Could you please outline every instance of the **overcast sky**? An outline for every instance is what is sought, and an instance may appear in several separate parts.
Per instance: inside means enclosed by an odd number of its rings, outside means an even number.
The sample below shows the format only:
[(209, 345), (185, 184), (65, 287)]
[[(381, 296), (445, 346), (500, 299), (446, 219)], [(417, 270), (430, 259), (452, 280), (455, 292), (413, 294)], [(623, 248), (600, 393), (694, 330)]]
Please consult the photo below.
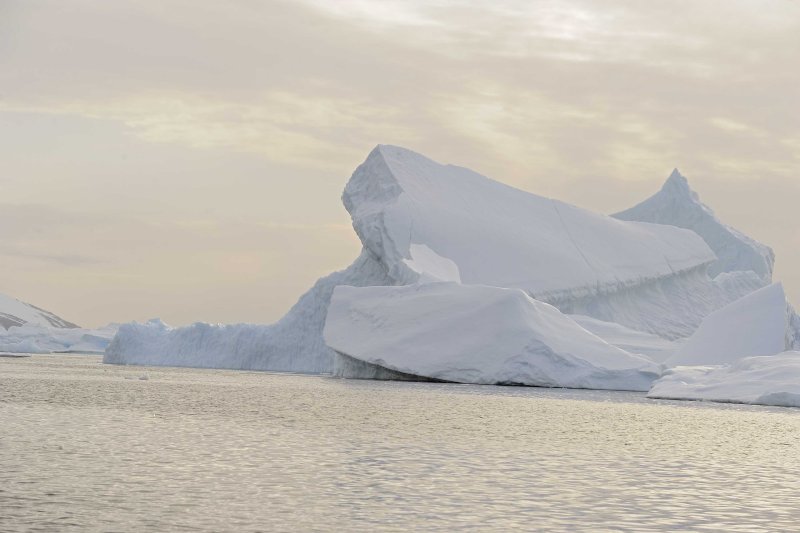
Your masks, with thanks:
[(676, 166), (723, 220), (776, 249), (777, 273), (797, 305), (800, 301), (800, 3), (792, 0), (548, 1), (233, 0), (224, 2), (191, 0), (0, 0), (0, 290), (87, 326), (159, 316), (173, 325), (196, 321), (268, 323), (280, 317), (318, 277), (349, 265), (360, 246), (339, 198), (352, 171), (377, 143), (403, 145), (437, 160), (462, 165), (519, 188), (611, 214), (653, 194)]

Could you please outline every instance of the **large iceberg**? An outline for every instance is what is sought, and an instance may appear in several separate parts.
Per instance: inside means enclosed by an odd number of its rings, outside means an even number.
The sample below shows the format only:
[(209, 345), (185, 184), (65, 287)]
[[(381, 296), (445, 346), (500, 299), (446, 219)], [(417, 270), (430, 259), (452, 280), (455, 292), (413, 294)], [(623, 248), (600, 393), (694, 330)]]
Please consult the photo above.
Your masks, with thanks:
[(746, 271), (753, 271), (768, 283), (771, 282), (775, 258), (773, 250), (720, 221), (711, 208), (701, 202), (697, 193), (690, 188), (688, 181), (676, 168), (658, 193), (630, 209), (612, 215), (620, 220), (650, 222), (675, 226), (690, 229), (702, 237), (718, 257), (709, 267), (709, 274), (713, 277), (723, 272)]
[(656, 381), (648, 394), (650, 398), (685, 400), (697, 400), (795, 407), (800, 407), (800, 352), (791, 351), (774, 355), (743, 358), (727, 366), (705, 366), (679, 367), (667, 371), (663, 377)]
[(515, 384), (536, 386), (647, 391), (654, 379), (660, 375), (661, 367), (643, 356), (632, 354), (609, 344), (582, 328), (573, 320), (550, 305), (533, 299), (521, 290), (443, 282), (400, 286), (359, 288), (341, 286), (336, 288), (329, 308), (324, 334), (327, 344), (337, 352), (333, 375), (354, 378), (413, 379), (482, 384)]
[(364, 249), (351, 267), (322, 279), (278, 322), (270, 326), (197, 324), (183, 328), (171, 328), (159, 323), (122, 326), (106, 352), (106, 363), (199, 366), (305, 372), (331, 372), (334, 356), (321, 337), (331, 293), (336, 286), (390, 286), (442, 281), (520, 289), (533, 298), (552, 304), (564, 313), (582, 315), (672, 341), (690, 336), (707, 314), (764, 285), (763, 278), (752, 272), (734, 272), (711, 281), (706, 270), (717, 258), (703, 239), (690, 230), (664, 225), (620, 220), (506, 186), (462, 167), (440, 164), (404, 148), (378, 145), (354, 172), (342, 196)]

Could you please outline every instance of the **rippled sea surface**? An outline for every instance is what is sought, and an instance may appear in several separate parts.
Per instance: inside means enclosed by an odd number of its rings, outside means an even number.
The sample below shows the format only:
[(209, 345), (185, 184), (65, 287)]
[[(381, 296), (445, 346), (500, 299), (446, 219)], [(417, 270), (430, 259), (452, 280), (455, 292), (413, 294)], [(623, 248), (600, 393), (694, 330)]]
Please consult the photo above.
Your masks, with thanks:
[(605, 530), (800, 531), (800, 410), (647, 400), (641, 394), (498, 387), (339, 380), (327, 377), (207, 370), (107, 366), (94, 356), (35, 356), (23, 359), (0, 358), (0, 531), (258, 531), (399, 531), (506, 530), (601, 531)]

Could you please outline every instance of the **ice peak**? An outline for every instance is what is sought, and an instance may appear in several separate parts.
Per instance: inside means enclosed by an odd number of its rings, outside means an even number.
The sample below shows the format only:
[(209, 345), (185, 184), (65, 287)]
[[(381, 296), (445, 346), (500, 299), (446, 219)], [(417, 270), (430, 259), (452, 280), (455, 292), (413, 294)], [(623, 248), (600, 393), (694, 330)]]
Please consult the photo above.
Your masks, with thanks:
[(378, 144), (371, 153), (369, 157), (379, 157), (387, 165), (391, 168), (396, 165), (430, 165), (439, 166), (435, 162), (423, 155), (410, 149), (394, 145), (384, 144)]
[(688, 179), (680, 173), (678, 169), (674, 168), (662, 188), (663, 192), (679, 196), (687, 196), (692, 198), (696, 198), (696, 194), (692, 190), (689, 185)]
[(371, 154), (377, 154), (384, 158), (389, 159), (400, 157), (409, 157), (426, 158), (418, 153), (406, 148), (388, 144), (378, 144), (373, 150)]
[(687, 179), (675, 168), (659, 192), (633, 207), (612, 216), (622, 220), (646, 222), (669, 225), (689, 229), (701, 236), (717, 255), (718, 259), (709, 269), (709, 273), (712, 277), (724, 272), (754, 271), (766, 282), (771, 282), (774, 259), (774, 254), (768, 246), (762, 244), (721, 222), (710, 207), (702, 203), (698, 194), (692, 190)]

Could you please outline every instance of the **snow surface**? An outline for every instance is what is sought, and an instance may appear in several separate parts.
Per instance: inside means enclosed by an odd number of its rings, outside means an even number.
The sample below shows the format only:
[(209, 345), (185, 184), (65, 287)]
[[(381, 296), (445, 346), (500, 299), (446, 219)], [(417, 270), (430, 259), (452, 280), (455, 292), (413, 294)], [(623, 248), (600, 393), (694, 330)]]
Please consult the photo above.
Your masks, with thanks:
[(388, 377), (413, 376), (451, 382), (485, 384), (517, 384), (537, 386), (647, 391), (654, 379), (660, 375), (661, 367), (643, 356), (632, 354), (609, 344), (586, 330), (552, 306), (532, 299), (520, 290), (445, 282), (396, 287), (336, 287), (330, 304), (324, 335), (326, 343), (345, 358), (338, 358), (334, 370), (335, 376), (379, 378), (381, 371), (370, 366), (388, 370)]
[(730, 363), (743, 357), (772, 355), (785, 351), (790, 338), (786, 299), (782, 285), (776, 283), (751, 293), (706, 317), (696, 332), (679, 347), (674, 355), (665, 361), (666, 366), (707, 365), (720, 365)]
[(675, 351), (680, 345), (680, 341), (669, 341), (656, 335), (631, 329), (616, 323), (602, 321), (591, 317), (580, 315), (568, 315), (583, 328), (604, 340), (608, 343), (631, 353), (644, 355), (656, 362), (661, 363), (673, 355)]
[(795, 407), (800, 407), (800, 351), (791, 351), (774, 355), (743, 358), (730, 365), (719, 367), (707, 366), (679, 367), (668, 370), (662, 378), (655, 382), (647, 397), (652, 398), (687, 400), (695, 400)]
[(768, 283), (771, 282), (775, 258), (773, 250), (723, 223), (716, 217), (712, 209), (701, 202), (698, 194), (691, 189), (687, 180), (676, 168), (659, 192), (638, 205), (612, 216), (622, 220), (658, 223), (690, 229), (702, 237), (716, 255), (718, 259), (709, 266), (709, 273), (712, 277), (724, 272), (743, 271), (752, 270)]
[(53, 313), (23, 302), (6, 295), (0, 293), (0, 328), (7, 329), (14, 326), (20, 326), (26, 324), (59, 328), (77, 328), (78, 326), (61, 318)]
[(103, 353), (117, 331), (117, 324), (110, 324), (100, 329), (66, 328), (60, 328), (48, 326), (26, 324), (22, 326), (13, 326), (6, 330), (0, 329), (0, 352), (11, 353), (61, 353), (65, 352), (78, 353)]

